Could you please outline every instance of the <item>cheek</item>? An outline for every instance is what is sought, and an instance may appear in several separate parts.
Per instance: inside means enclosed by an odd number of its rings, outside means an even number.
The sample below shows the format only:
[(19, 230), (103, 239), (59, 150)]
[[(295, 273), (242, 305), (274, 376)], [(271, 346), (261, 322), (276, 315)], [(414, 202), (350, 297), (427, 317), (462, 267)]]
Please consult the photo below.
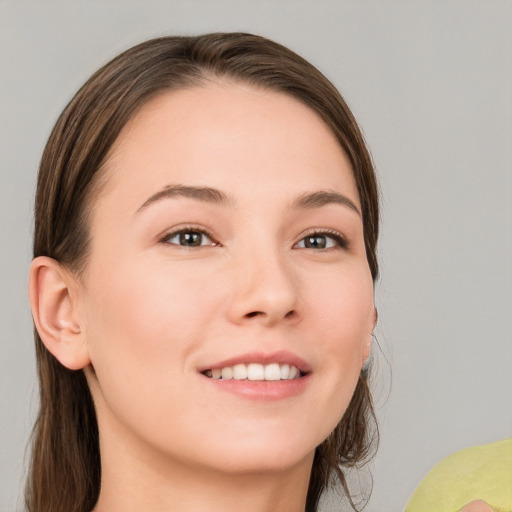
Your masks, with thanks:
[(363, 348), (370, 339), (373, 328), (374, 309), (373, 290), (373, 282), (367, 266), (363, 264), (356, 264), (340, 267), (337, 272), (332, 271), (323, 276), (319, 275), (309, 281), (305, 293), (308, 302), (308, 306), (312, 312), (312, 319), (321, 330), (328, 350), (343, 352), (354, 352), (354, 348)]
[[(171, 410), (187, 410), (189, 400), (183, 390), (195, 385), (189, 381), (189, 357), (204, 340), (209, 324), (218, 312), (215, 286), (205, 289), (206, 276), (196, 264), (195, 272), (177, 271), (169, 265), (156, 263), (152, 265), (125, 264), (115, 267), (115, 272), (105, 273), (98, 271), (91, 278), (87, 301), (87, 337), (96, 378), (94, 383), (97, 406), (101, 408), (105, 417), (113, 416), (125, 426), (144, 433), (148, 428), (147, 439), (158, 439), (161, 434), (159, 425), (170, 427), (177, 422), (169, 420)], [(147, 428), (140, 424), (140, 418), (153, 418)]]
[[(174, 336), (186, 338), (194, 331), (200, 328), (202, 322), (211, 309), (210, 303), (214, 300), (212, 293), (213, 289), (205, 289), (205, 277), (197, 266), (189, 273), (185, 265), (177, 269), (165, 264), (156, 264), (152, 265), (135, 263), (128, 268), (117, 267), (115, 271), (107, 276), (100, 273), (92, 277), (91, 282), (95, 283), (88, 295), (90, 325), (96, 326), (113, 340), (108, 343), (122, 342), (125, 347), (128, 342), (135, 344), (131, 348), (143, 345), (150, 346), (167, 345)], [(104, 336), (98, 331), (99, 338)]]
[(315, 401), (322, 412), (325, 421), (322, 425), (323, 430), (318, 433), (319, 438), (327, 436), (340, 420), (348, 406), (357, 383), (367, 352), (373, 326), (374, 313), (373, 284), (369, 271), (363, 265), (342, 269), (337, 273), (331, 273), (330, 279), (322, 280), (323, 286), (311, 286), (309, 293), (311, 301), (313, 329), (318, 329), (318, 336), (315, 338), (319, 355), (317, 369), (317, 376), (322, 379), (322, 385), (316, 389)]
[(204, 337), (206, 327), (216, 313), (215, 288), (205, 289), (205, 277), (197, 266), (193, 273), (185, 270), (177, 271), (164, 264), (144, 265), (119, 266), (109, 275), (99, 272), (89, 280), (96, 284), (89, 289), (87, 303), (87, 336), (93, 364), (101, 384), (102, 379), (111, 383), (120, 382), (127, 384), (127, 379), (149, 386), (152, 381), (155, 385), (159, 379), (170, 380), (173, 375), (182, 373), (187, 356)]

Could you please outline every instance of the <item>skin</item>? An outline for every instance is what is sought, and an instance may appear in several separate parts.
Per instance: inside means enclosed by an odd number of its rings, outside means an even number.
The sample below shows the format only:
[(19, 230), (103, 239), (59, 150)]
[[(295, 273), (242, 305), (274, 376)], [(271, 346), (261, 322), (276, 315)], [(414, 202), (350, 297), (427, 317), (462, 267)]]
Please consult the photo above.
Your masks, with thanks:
[[(147, 104), (123, 129), (107, 162), (101, 193), (93, 201), (91, 224), (91, 250), (86, 272), (79, 279), (48, 258), (35, 259), (31, 272), (31, 296), (36, 324), (47, 347), (70, 369), (84, 368), (97, 409), (102, 459), (102, 486), (96, 512), (174, 510), (178, 502), (180, 511), (303, 511), (315, 447), (327, 437), (346, 410), (369, 350), (375, 319), (372, 280), (365, 253), (359, 200), (349, 160), (323, 121), (306, 106), (283, 94), (225, 82), (208, 86), (166, 93)], [(310, 368), (303, 390), (283, 399), (253, 398), (223, 391), (199, 371), (227, 358), (255, 352), (266, 354), (285, 349), (306, 361)], [(173, 185), (215, 188), (230, 200), (223, 204), (190, 197), (154, 197)], [(351, 201), (357, 210), (340, 201), (309, 207), (293, 206), (302, 195), (320, 191), (336, 192)], [(207, 231), (198, 247), (184, 247), (176, 233)], [(306, 247), (305, 237), (315, 235), (326, 247)]]
[(485, 501), (480, 500), (476, 500), (469, 503), (462, 508), (460, 512), (493, 512), (494, 510), (493, 508), (488, 505)]

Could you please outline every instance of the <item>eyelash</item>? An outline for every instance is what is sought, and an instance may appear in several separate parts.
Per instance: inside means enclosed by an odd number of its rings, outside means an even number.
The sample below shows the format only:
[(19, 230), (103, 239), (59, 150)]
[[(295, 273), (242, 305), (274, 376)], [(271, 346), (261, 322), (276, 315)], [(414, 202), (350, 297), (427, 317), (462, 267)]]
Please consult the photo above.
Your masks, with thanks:
[[(172, 245), (186, 249), (194, 248), (194, 246), (190, 246), (175, 244), (171, 244), (170, 240), (177, 236), (189, 233), (193, 233), (205, 236), (211, 240), (211, 244), (200, 245), (195, 247), (208, 247), (221, 246), (221, 244), (216, 241), (211, 231), (201, 227), (193, 226), (187, 226), (173, 231), (164, 235), (160, 240), (161, 243)], [(321, 237), (333, 240), (335, 244), (333, 247), (328, 247), (317, 249), (310, 247), (301, 247), (306, 249), (321, 250), (349, 249), (349, 244), (346, 238), (338, 231), (331, 229), (324, 229), (322, 230), (317, 230), (304, 234), (298, 243), (294, 244), (294, 247), (308, 238)]]

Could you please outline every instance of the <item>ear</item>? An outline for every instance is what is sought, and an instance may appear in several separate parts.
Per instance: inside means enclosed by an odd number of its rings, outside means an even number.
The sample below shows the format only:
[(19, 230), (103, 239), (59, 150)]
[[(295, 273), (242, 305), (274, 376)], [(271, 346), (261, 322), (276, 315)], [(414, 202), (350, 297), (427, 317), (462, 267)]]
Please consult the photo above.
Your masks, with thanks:
[(363, 366), (368, 364), (372, 349), (372, 344), (374, 336), (374, 331), (377, 324), (378, 317), (378, 313), (376, 307), (374, 307), (373, 312), (370, 319), (370, 330), (369, 335), (368, 333), (369, 338), (366, 342), (363, 348), (363, 358), (362, 362)]
[(81, 328), (78, 313), (76, 278), (54, 259), (47, 257), (37, 257), (31, 262), (29, 277), (29, 298), (33, 317), (36, 328), (45, 346), (64, 367), (73, 370), (82, 369), (90, 363), (90, 357), (84, 333)]

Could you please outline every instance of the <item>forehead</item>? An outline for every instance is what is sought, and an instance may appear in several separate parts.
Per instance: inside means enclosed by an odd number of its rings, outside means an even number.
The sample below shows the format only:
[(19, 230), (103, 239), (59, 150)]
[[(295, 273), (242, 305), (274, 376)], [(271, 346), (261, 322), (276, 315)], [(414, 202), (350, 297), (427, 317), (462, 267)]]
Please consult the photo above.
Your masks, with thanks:
[(252, 197), (256, 197), (261, 188), (283, 189), (290, 192), (316, 188), (340, 190), (351, 195), (354, 202), (359, 203), (351, 166), (346, 155), (328, 126), (314, 111), (294, 98), (284, 94), (243, 84), (223, 83), (210, 83), (205, 86), (166, 92), (148, 102), (124, 127), (113, 147), (105, 166), (106, 191), (114, 189), (140, 196), (154, 192), (156, 188), (175, 183), (217, 187), (243, 195), (250, 191)]

